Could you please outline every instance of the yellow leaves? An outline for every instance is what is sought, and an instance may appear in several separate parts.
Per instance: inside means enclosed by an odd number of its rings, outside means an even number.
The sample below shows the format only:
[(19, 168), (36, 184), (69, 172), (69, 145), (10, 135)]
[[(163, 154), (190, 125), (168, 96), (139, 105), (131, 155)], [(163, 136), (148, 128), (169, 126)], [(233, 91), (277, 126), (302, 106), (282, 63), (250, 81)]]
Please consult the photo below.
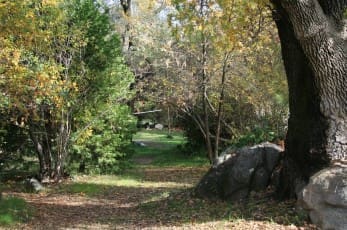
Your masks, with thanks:
[(54, 0), (42, 0), (42, 4), (48, 6), (56, 6), (62, 1)]
[(223, 17), (223, 15), (224, 15), (222, 11), (217, 11), (215, 12), (214, 13), (214, 17), (218, 18), (218, 19)]
[(248, 1), (247, 6), (252, 10), (253, 10), (257, 9), (258, 5), (256, 2), (252, 1)]
[(92, 127), (90, 127), (86, 128), (87, 129), (81, 131), (81, 133), (79, 133), (78, 138), (76, 141), (76, 144), (80, 145), (84, 143), (87, 139), (93, 135), (93, 131)]
[(25, 16), (27, 19), (34, 19), (35, 16), (33, 12), (32, 11), (28, 11)]
[(19, 60), (20, 62), (21, 52), (19, 50), (15, 50), (14, 52), (13, 50), (12, 57), (12, 63), (14, 66), (18, 66)]
[(76, 92), (80, 91), (79, 90), (79, 89), (76, 82), (73, 82), (72, 85), (72, 89)]
[(93, 129), (91, 128), (87, 129), (85, 132), (85, 136), (88, 137), (92, 136), (93, 133)]

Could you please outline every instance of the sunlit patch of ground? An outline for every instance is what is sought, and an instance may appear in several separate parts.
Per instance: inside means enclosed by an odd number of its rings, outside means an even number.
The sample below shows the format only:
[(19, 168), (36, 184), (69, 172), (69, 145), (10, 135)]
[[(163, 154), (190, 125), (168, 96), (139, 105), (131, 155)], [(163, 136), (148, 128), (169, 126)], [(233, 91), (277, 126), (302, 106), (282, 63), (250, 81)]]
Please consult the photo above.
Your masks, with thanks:
[[(283, 229), (287, 230), (302, 229), (315, 229), (315, 227), (309, 224), (305, 215), (295, 211), (295, 201), (278, 202), (272, 199), (268, 192), (260, 193), (253, 193), (247, 202), (240, 204), (234, 204), (223, 201), (211, 201), (198, 199), (192, 196), (192, 189), (207, 171), (209, 167), (196, 161), (184, 162), (184, 156), (173, 155), (169, 152), (170, 148), (165, 148), (166, 151), (153, 153), (153, 147), (147, 149), (137, 148), (140, 152), (136, 157), (142, 157), (153, 162), (154, 158), (160, 157), (167, 160), (169, 164), (143, 164), (140, 160), (132, 170), (123, 175), (111, 176), (78, 176), (70, 180), (57, 185), (50, 186), (43, 192), (38, 194), (26, 193), (15, 187), (10, 188), (2, 195), (21, 197), (25, 199), (33, 210), (32, 217), (27, 223), (15, 225), (12, 229), (129, 229), (271, 229)], [(149, 139), (160, 140), (158, 146), (165, 145), (166, 140), (164, 133), (154, 137), (148, 132), (139, 134), (144, 141)], [(176, 161), (180, 156), (183, 161)], [(183, 138), (177, 137), (178, 142)]]
[(69, 181), (48, 189), (42, 193), (38, 194), (6, 192), (5, 196), (12, 195), (24, 198), (35, 211), (32, 218), (28, 223), (18, 225), (13, 229), (314, 229), (293, 212), (294, 202), (280, 203), (266, 197), (261, 203), (257, 197), (246, 205), (233, 205), (227, 202), (219, 201), (207, 201), (198, 199), (191, 196), (191, 189), (206, 171), (206, 168), (144, 167), (138, 176), (90, 176), (78, 177), (73, 181)]

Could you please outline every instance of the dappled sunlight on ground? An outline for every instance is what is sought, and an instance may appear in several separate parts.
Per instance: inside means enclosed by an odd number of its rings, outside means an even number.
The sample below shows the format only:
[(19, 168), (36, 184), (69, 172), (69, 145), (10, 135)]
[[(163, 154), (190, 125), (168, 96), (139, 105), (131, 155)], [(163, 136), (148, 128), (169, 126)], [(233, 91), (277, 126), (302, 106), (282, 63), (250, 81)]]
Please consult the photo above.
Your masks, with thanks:
[(27, 223), (15, 227), (21, 229), (315, 229), (306, 224), (297, 223), (299, 227), (289, 224), (291, 216), (283, 216), (293, 204), (283, 204), (273, 211), (266, 210), (265, 204), (274, 207), (277, 203), (272, 200), (266, 200), (259, 206), (251, 204), (245, 207), (234, 206), (226, 202), (220, 201), (204, 201), (191, 196), (191, 189), (198, 181), (206, 171), (206, 168), (189, 167), (185, 168), (177, 167), (144, 167), (140, 173), (141, 177), (123, 176), (88, 176), (78, 177), (73, 181), (69, 181), (49, 188), (44, 192), (39, 194), (12, 192), (5, 192), (5, 196), (15, 196), (24, 198), (35, 211), (32, 220)]
[[(89, 176), (78, 176), (55, 185), (47, 186), (46, 190), (38, 194), (21, 192), (15, 185), (9, 187), (2, 195), (21, 197), (25, 199), (33, 211), (32, 217), (29, 222), (13, 226), (14, 229), (128, 229), (243, 229), (316, 229), (305, 221), (306, 218), (295, 213), (295, 201), (281, 202), (272, 199), (266, 192), (253, 194), (249, 201), (239, 204), (233, 204), (223, 201), (214, 201), (202, 200), (192, 196), (192, 190), (197, 183), (208, 170), (208, 165), (199, 166), (195, 164), (181, 166), (172, 156), (170, 152), (161, 152), (160, 148), (155, 155), (152, 149), (139, 148), (140, 153), (133, 158), (140, 157), (146, 160), (135, 162), (135, 167), (121, 175)], [(152, 163), (156, 157), (164, 155), (172, 160), (171, 164), (165, 166)], [(149, 134), (145, 133), (143, 137)]]

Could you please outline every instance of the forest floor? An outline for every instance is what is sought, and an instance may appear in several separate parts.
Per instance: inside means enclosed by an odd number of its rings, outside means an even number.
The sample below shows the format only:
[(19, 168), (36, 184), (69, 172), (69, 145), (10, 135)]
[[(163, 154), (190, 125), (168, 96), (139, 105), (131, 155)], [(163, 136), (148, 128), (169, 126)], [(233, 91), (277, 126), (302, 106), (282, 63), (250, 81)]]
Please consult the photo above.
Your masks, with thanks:
[(208, 165), (197, 158), (189, 163), (183, 164), (178, 158), (166, 155), (168, 162), (163, 161), (162, 154), (170, 154), (171, 147), (178, 143), (173, 143), (170, 147), (158, 141), (153, 140), (137, 139), (146, 145), (135, 148), (136, 152), (133, 159), (134, 167), (122, 175), (112, 176), (79, 176), (56, 185), (49, 186), (42, 193), (26, 193), (12, 188), (4, 192), (5, 197), (15, 196), (26, 200), (32, 212), (27, 222), (5, 227), (5, 229), (315, 229), (315, 227), (306, 222), (306, 216), (296, 213), (294, 201), (280, 202), (272, 199), (267, 192), (252, 194), (250, 199), (245, 204), (233, 204), (222, 201), (207, 201), (192, 197), (192, 189), (208, 169)]

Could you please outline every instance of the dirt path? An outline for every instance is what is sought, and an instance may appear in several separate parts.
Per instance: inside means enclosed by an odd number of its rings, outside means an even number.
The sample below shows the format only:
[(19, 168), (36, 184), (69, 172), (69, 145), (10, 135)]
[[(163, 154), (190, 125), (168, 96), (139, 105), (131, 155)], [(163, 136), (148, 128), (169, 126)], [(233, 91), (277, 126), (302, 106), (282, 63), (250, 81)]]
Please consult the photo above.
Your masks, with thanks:
[[(180, 168), (174, 167), (158, 168), (143, 166), (141, 170), (144, 179), (139, 184), (132, 186), (104, 186), (102, 194), (91, 196), (83, 194), (73, 194), (57, 192), (49, 192), (40, 194), (14, 193), (10, 194), (25, 198), (33, 208), (35, 212), (31, 221), (25, 224), (15, 226), (14, 229), (315, 229), (307, 225), (300, 227), (280, 223), (285, 221), (286, 215), (281, 218), (281, 214), (276, 210), (267, 212), (263, 206), (257, 207), (248, 217), (245, 209), (243, 214), (233, 210), (227, 202), (211, 202), (195, 199), (190, 196), (190, 189), (205, 172), (207, 168)], [(286, 212), (290, 210), (292, 203), (287, 206), (278, 206), (279, 212)], [(277, 203), (271, 202), (268, 207), (275, 207)], [(89, 181), (88, 177), (83, 180)]]
[[(14, 192), (8, 192), (4, 195), (23, 197), (35, 211), (29, 223), (14, 226), (13, 229), (147, 229), (315, 229), (304, 223), (298, 223), (298, 227), (287, 222), (294, 222), (296, 217), (293, 213), (293, 203), (278, 203), (272, 200), (265, 200), (261, 205), (234, 206), (226, 202), (216, 201), (205, 201), (191, 197), (191, 190), (209, 168), (203, 167), (154, 167), (150, 165), (153, 159), (149, 156), (135, 158), (134, 160), (138, 165), (134, 173), (140, 176), (137, 180), (131, 180), (123, 183), (109, 177), (81, 177), (73, 181), (68, 181), (56, 186), (45, 192), (37, 194)], [(97, 188), (98, 192), (94, 194), (75, 193), (60, 189), (73, 185), (86, 183), (93, 188)]]
[(142, 167), (141, 172), (143, 179), (139, 185), (132, 186), (105, 186), (104, 191), (100, 194), (93, 196), (88, 196), (84, 194), (66, 194), (54, 191), (38, 194), (8, 192), (6, 195), (12, 195), (24, 198), (33, 208), (35, 212), (31, 221), (26, 224), (17, 226), (14, 228), (27, 229), (139, 229), (167, 228), (171, 223), (169, 219), (162, 220), (172, 214), (167, 213), (168, 216), (151, 216), (147, 205), (157, 204), (155, 205), (163, 206), (170, 193), (181, 193), (194, 185), (206, 169), (188, 168), (162, 168)]

